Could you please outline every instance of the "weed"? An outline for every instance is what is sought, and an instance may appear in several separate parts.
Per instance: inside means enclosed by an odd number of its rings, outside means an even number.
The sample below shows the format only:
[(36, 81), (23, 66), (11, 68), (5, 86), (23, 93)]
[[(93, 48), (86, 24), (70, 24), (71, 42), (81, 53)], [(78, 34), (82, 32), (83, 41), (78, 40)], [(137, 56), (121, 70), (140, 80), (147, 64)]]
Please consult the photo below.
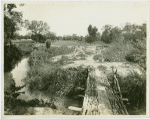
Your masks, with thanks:
[[(131, 72), (128, 76), (124, 77), (121, 76), (117, 74), (117, 79), (118, 79), (122, 94), (123, 94), (123, 98), (128, 98), (129, 100), (129, 102), (127, 102), (131, 105), (127, 105), (127, 107), (129, 114), (140, 114), (140, 111), (138, 110), (146, 110), (146, 79), (144, 75), (139, 75), (139, 74), (135, 72)], [(114, 84), (114, 79), (113, 74), (109, 74), (111, 75), (108, 75), (108, 80), (109, 82), (111, 87), (113, 88)]]
[(80, 87), (84, 89), (86, 89), (86, 85), (87, 73), (86, 69), (81, 68), (83, 67), (76, 68), (62, 69), (59, 67), (54, 66), (50, 65), (52, 66), (49, 66), (44, 69), (39, 69), (35, 68), (28, 72), (28, 77), (24, 80), (28, 86), (31, 91), (33, 90), (37, 90), (46, 91), (52, 94), (57, 94), (62, 96), (66, 96), (70, 98), (73, 98), (80, 94), (84, 95), (83, 94), (85, 93), (81, 90), (78, 90), (78, 87)]

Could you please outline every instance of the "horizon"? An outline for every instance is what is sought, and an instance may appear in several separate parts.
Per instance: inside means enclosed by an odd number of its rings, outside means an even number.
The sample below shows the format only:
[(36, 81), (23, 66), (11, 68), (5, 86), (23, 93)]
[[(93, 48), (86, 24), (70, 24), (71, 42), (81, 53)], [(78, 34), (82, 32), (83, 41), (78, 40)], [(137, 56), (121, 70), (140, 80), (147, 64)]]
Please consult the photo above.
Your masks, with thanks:
[[(97, 27), (98, 28), (98, 32), (102, 33), (102, 30), (101, 30), (103, 26), (109, 24), (111, 25), (120, 27), (125, 25), (125, 23), (137, 24), (139, 25), (143, 23), (148, 22), (148, 16), (149, 4), (147, 4), (147, 1), (125, 1), (127, 2), (119, 1), (111, 1), (113, 2), (107, 1), (104, 2), (100, 1), (94, 1), (96, 2), (88, 1), (89, 2), (81, 1), (72, 2), (66, 1), (67, 2), (49, 1), (40, 2), (42, 1), (37, 1), (35, 2), (23, 2), (26, 4), (22, 7), (17, 5), (20, 2), (17, 2), (17, 4), (14, 2), (17, 6), (15, 10), (23, 13), (23, 20), (27, 19), (28, 20), (30, 21), (35, 20), (39, 21), (42, 20), (43, 22), (47, 22), (50, 27), (50, 32), (54, 32), (57, 36), (61, 36), (68, 35), (76, 34), (79, 36), (84, 36), (88, 34), (88, 33), (87, 29), (90, 24)], [(23, 28), (19, 33), (21, 35), (25, 35), (29, 32)]]

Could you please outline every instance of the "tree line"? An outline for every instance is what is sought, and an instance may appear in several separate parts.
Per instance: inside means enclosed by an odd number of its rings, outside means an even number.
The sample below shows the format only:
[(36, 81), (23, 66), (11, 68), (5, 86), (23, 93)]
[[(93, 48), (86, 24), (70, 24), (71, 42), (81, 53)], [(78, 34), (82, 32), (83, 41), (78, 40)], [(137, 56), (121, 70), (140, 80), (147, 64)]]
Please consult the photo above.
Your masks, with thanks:
[[(131, 41), (131, 40), (135, 42), (137, 38), (138, 39), (143, 39), (143, 37), (146, 37), (146, 23), (144, 23), (141, 25), (126, 23), (124, 27), (121, 28), (117, 26), (113, 26), (108, 24), (102, 27), (102, 33), (98, 32), (98, 29), (95, 25), (94, 27), (90, 24), (87, 29), (88, 33), (88, 35), (84, 36), (79, 36), (76, 34), (60, 36), (58, 36), (53, 32), (50, 31), (50, 27), (47, 22), (41, 21), (31, 20), (33, 21), (25, 20), (23, 22), (22, 18), (22, 14), (23, 13), (14, 11), (12, 10), (17, 7), (16, 6), (15, 4), (5, 4), (4, 7), (4, 40), (6, 45), (8, 42), (11, 43), (11, 39), (31, 39), (35, 41), (36, 42), (44, 42), (47, 40), (45, 39), (58, 40), (69, 40), (84, 41), (88, 43), (92, 43), (95, 41), (101, 41), (105, 43), (111, 43), (120, 39), (120, 35), (124, 37), (124, 42)], [(21, 28), (22, 27), (26, 28), (29, 32), (29, 33), (23, 36), (24, 35), (19, 35), (17, 31), (19, 31)]]

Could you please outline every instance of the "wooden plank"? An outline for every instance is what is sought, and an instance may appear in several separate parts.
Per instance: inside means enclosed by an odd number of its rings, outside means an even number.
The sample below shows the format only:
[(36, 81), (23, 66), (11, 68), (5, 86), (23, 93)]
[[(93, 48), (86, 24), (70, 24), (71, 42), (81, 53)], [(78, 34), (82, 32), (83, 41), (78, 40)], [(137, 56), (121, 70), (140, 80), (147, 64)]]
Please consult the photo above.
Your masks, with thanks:
[[(84, 99), (83, 106), (83, 110), (82, 114), (85, 115), (117, 115), (121, 114), (123, 115), (128, 114), (125, 108), (121, 99), (122, 98), (117, 97), (117, 95), (113, 93), (113, 92), (110, 87), (110, 85), (106, 76), (107, 75), (100, 71), (99, 70), (100, 75), (98, 76), (95, 75), (93, 70), (88, 75), (87, 82), (87, 86), (86, 93)], [(94, 81), (93, 79), (94, 77)]]

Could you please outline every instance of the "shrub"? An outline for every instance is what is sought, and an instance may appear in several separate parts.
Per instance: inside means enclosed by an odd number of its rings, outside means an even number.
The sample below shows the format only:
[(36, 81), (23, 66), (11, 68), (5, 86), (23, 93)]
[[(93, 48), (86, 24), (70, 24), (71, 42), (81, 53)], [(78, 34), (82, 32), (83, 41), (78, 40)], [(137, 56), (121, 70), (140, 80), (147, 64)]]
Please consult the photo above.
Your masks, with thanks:
[(42, 100), (34, 99), (27, 101), (20, 99), (16, 98), (21, 94), (24, 94), (24, 92), (20, 92), (21, 89), (25, 87), (25, 85), (23, 86), (16, 87), (15, 83), (12, 77), (11, 76), (11, 80), (13, 80), (13, 82), (10, 86), (10, 87), (6, 89), (5, 87), (4, 96), (4, 105), (5, 115), (21, 115), (28, 114), (26, 113), (33, 115), (31, 114), (35, 114), (34, 113), (33, 109), (30, 113), (28, 110), (28, 107), (43, 107), (47, 106), (53, 109), (56, 109), (56, 107), (51, 100), (51, 102), (45, 102)]
[(108, 33), (103, 32), (101, 39), (102, 42), (103, 40), (103, 42), (108, 44), (112, 42), (112, 40), (110, 36), (111, 35), (106, 34)]
[[(139, 74), (135, 72), (131, 72), (128, 76), (124, 77), (121, 76), (117, 74), (117, 78), (119, 82), (119, 86), (120, 86), (123, 97), (124, 98), (128, 98), (129, 100), (130, 105), (127, 105), (127, 109), (129, 113), (129, 114), (133, 115), (131, 114), (135, 114), (138, 115), (142, 113), (138, 110), (146, 111), (146, 79), (145, 74), (139, 75)], [(114, 78), (112, 74), (110, 74), (109, 76), (108, 74), (108, 79), (111, 86), (113, 89), (113, 82)]]
[(21, 45), (20, 43), (18, 47), (21, 51), (23, 56), (29, 55), (33, 50), (33, 44), (31, 43), (22, 43)]
[(69, 48), (66, 46), (62, 46), (60, 47), (51, 47), (50, 50), (49, 50), (45, 52), (45, 48), (41, 47), (40, 46), (38, 51), (36, 51), (32, 52), (31, 56), (29, 58), (29, 64), (30, 66), (37, 65), (43, 63), (50, 62), (49, 59), (54, 56), (61, 55), (69, 54), (70, 53), (74, 51), (74, 48)]
[(19, 60), (20, 61), (22, 57), (22, 53), (21, 50), (14, 45), (12, 45), (8, 46), (4, 45), (4, 72), (7, 72), (12, 70), (16, 64), (16, 62), (17, 64)]
[(46, 39), (46, 37), (41, 34), (36, 34), (38, 35), (31, 35), (31, 39), (36, 42), (45, 43)]
[(27, 78), (25, 79), (24, 80), (28, 86), (31, 91), (33, 90), (37, 90), (46, 91), (52, 94), (57, 94), (60, 96), (66, 96), (70, 98), (74, 98), (78, 95), (83, 95), (84, 93), (84, 91), (77, 88), (86, 89), (87, 71), (88, 70), (84, 69), (81, 67), (76, 68), (62, 69), (59, 67), (54, 66), (50, 65), (49, 67), (49, 65), (44, 67), (47, 67), (43, 69), (44, 68), (39, 69), (35, 68), (29, 71), (28, 74)]
[(91, 44), (92, 43), (97, 40), (96, 36), (87, 36), (85, 39), (86, 42)]

